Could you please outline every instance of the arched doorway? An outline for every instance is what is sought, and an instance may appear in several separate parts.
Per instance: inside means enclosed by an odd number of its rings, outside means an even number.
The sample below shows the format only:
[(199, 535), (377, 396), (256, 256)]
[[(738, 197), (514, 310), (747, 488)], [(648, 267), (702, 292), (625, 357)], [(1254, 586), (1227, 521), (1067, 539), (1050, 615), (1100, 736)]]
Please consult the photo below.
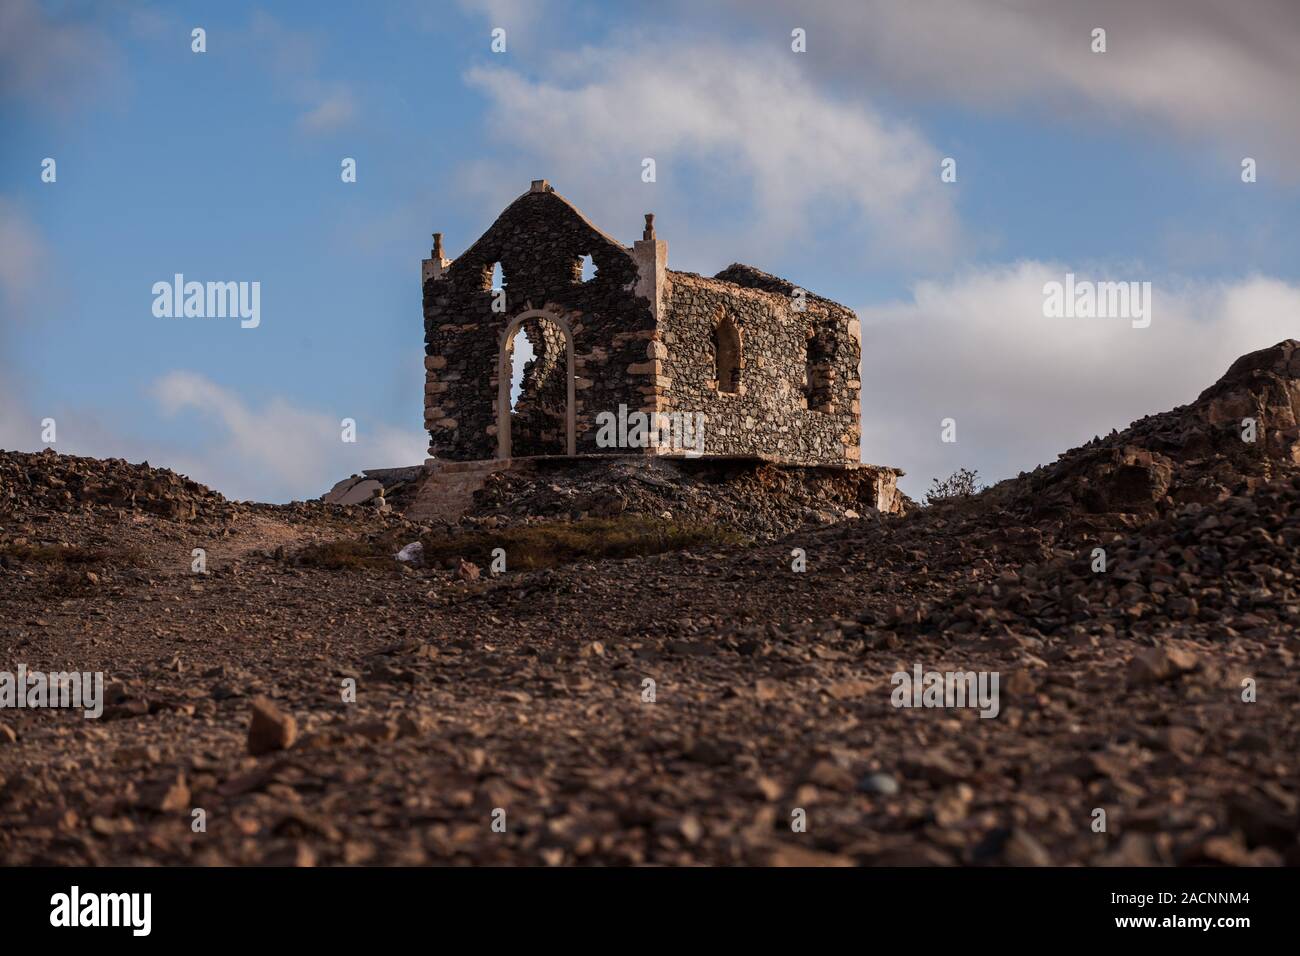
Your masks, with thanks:
[[(505, 459), (513, 455), (556, 454), (574, 455), (576, 451), (574, 345), (571, 329), (564, 317), (542, 310), (531, 310), (514, 318), (506, 327), (499, 344), (497, 417), (498, 458)], [(534, 354), (525, 366), (520, 391), (513, 402), (511, 392), (515, 333), (523, 330)]]

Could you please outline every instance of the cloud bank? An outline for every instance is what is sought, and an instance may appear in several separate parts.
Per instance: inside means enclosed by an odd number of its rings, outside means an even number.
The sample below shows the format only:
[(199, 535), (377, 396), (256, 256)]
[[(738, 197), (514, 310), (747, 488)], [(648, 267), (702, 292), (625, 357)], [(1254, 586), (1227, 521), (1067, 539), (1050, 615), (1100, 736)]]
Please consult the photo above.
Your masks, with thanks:
[[(1220, 377), (1237, 356), (1300, 335), (1300, 286), (1258, 276), (1224, 284), (1154, 280), (1152, 326), (1136, 330), (1126, 318), (1050, 319), (1043, 317), (1043, 285), (1073, 270), (1059, 264), (1031, 261), (917, 284), (910, 299), (858, 308), (863, 325), (863, 458), (869, 462), (898, 466), (909, 472), (903, 487), (914, 496), (922, 494), (933, 477), (944, 478), (960, 467), (976, 467), (987, 481), (1000, 479), (1054, 460), (1059, 453), (1143, 416), (1187, 403)], [(941, 442), (941, 420), (957, 420), (957, 442)], [(1103, 275), (1098, 280), (1142, 277)]]
[(50, 17), (35, 0), (6, 0), (0, 7), (0, 100), (11, 99), (38, 109), (70, 110), (81, 105), (85, 97), (120, 81), (123, 76), (123, 61), (121, 51), (100, 26), (83, 16), (73, 15)]
[[(466, 81), (488, 99), (487, 127), (515, 155), (507, 170), (500, 162), (470, 167), (468, 184), (485, 194), (485, 205), (499, 209), (534, 177), (546, 175), (563, 194), (566, 184), (582, 184), (584, 211), (617, 234), (634, 232), (646, 210), (679, 224), (673, 232), (703, 248), (726, 247), (730, 256), (769, 259), (781, 248), (818, 236), (829, 221), (843, 227), (843, 239), (863, 243), (862, 255), (893, 260), (920, 252), (941, 260), (955, 245), (959, 228), (949, 193), (937, 186), (941, 155), (914, 126), (889, 118), (864, 103), (826, 96), (801, 73), (794, 54), (782, 58), (736, 46), (641, 43), (624, 47), (592, 49), (557, 58), (542, 80), (503, 66), (470, 70)], [(700, 191), (736, 205), (740, 213), (725, 228), (710, 220), (687, 197)], [(656, 183), (642, 182), (643, 159), (655, 160)]]
[[(1186, 134), (1214, 137), (1238, 155), (1258, 155), (1254, 148), (1264, 144), (1288, 157), (1300, 144), (1300, 111), (1295, 108), (1296, 77), (1300, 77), (1300, 5), (1290, 0), (1143, 0), (961, 0), (856, 0), (808, 0), (796, 10), (778, 0), (732, 0), (734, 15), (758, 19), (770, 30), (804, 27), (808, 32), (809, 68), (867, 89), (883, 85), (900, 94), (924, 94), (997, 109), (1028, 104), (1068, 117), (1078, 114), (1152, 124)], [(1106, 30), (1106, 53), (1091, 52), (1092, 30)]]
[(341, 418), (324, 412), (303, 409), (278, 396), (256, 408), (236, 393), (199, 374), (175, 370), (155, 382), (151, 392), (165, 415), (195, 412), (212, 438), (201, 454), (185, 454), (172, 466), (232, 497), (283, 500), (317, 497), (339, 479), (364, 469), (419, 464), (426, 458), (427, 434), (364, 421), (358, 421), (356, 444), (341, 441)]

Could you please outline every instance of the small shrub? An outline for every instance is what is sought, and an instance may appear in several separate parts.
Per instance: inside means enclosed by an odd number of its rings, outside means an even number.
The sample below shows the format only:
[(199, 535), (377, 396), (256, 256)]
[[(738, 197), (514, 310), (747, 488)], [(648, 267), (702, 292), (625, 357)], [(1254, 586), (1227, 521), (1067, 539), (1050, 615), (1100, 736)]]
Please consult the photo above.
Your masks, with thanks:
[(930, 505), (943, 501), (968, 499), (983, 489), (979, 482), (978, 471), (961, 468), (944, 480), (932, 479), (932, 485), (925, 497), (925, 504)]

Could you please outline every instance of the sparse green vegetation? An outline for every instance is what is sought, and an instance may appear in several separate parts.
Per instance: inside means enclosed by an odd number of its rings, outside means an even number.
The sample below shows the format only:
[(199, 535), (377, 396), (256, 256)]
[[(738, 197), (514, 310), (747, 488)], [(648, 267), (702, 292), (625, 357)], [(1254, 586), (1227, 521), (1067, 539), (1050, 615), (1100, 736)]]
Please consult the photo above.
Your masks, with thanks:
[(141, 563), (141, 554), (134, 548), (109, 549), (104, 547), (90, 548), (81, 546), (37, 545), (24, 543), (0, 545), (0, 564), (7, 566), (22, 564), (32, 564), (56, 567), (90, 569), (111, 566), (135, 566)]
[(334, 570), (353, 570), (357, 569), (396, 570), (391, 550), (383, 541), (338, 540), (330, 542), (308, 545), (291, 555), (292, 563), (303, 566)]
[[(730, 547), (744, 543), (745, 538), (722, 526), (677, 522), (637, 516), (623, 516), (615, 518), (590, 518), (572, 522), (556, 521), (456, 534), (426, 535), (422, 537), (425, 564), (452, 566), (461, 557), (486, 569), (491, 563), (493, 549), (504, 548), (509, 570), (531, 570), (555, 567), (576, 562), (639, 557), (698, 547)], [(338, 541), (308, 546), (292, 556), (296, 564), (335, 570), (366, 568), (381, 569), (397, 567), (392, 555), (410, 540), (386, 536), (368, 541)]]
[(426, 562), (441, 563), (463, 557), (484, 567), (490, 563), (493, 548), (504, 548), (511, 569), (538, 569), (585, 561), (639, 557), (697, 547), (728, 547), (742, 542), (742, 538), (724, 527), (662, 520), (637, 516), (623, 516), (615, 518), (590, 518), (572, 522), (551, 522), (518, 526), (501, 530), (475, 532), (465, 535), (426, 536), (422, 539)]

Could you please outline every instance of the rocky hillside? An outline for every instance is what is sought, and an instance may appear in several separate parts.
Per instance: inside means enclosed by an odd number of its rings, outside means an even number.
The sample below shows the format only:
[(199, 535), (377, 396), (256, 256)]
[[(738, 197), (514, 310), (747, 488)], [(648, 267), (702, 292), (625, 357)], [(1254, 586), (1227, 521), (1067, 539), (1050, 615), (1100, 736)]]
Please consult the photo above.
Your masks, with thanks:
[[(237, 506), (196, 485), (140, 465), (0, 453), (0, 668), (103, 671), (109, 690), (98, 722), (62, 710), (0, 710), (0, 864), (431, 864), (1300, 865), (1300, 558), (1300, 468), (1296, 464), (1296, 342), (1244, 357), (1190, 405), (1152, 416), (975, 497), (893, 515), (855, 509), (844, 484), (819, 487), (754, 470), (717, 485), (703, 471), (654, 483), (638, 472), (508, 473), (485, 487), (462, 523), (418, 525), (370, 506)], [(999, 675), (996, 716), (961, 707), (898, 708), (894, 676), (917, 669)], [(424, 560), (397, 562), (394, 552), (419, 540)], [(1258, 419), (1258, 441), (1241, 441), (1241, 418)], [(206, 573), (192, 571), (192, 548), (206, 549)], [(488, 561), (500, 547), (507, 568), (493, 575)]]
[(994, 499), (1033, 518), (1077, 514), (1124, 513), (1148, 516), (1191, 502), (1208, 503), (1238, 491), (1250, 491), (1300, 462), (1300, 341), (1290, 340), (1241, 357), (1191, 404), (1139, 420), (1130, 427), (1067, 452), (1055, 462), (997, 487)]
[(222, 495), (169, 470), (151, 467), (147, 462), (135, 466), (120, 459), (103, 460), (56, 454), (51, 448), (39, 453), (0, 452), (0, 515), (21, 519), (32, 514), (118, 511), (146, 513), (177, 520), (188, 520), (230, 513), (233, 509)]

